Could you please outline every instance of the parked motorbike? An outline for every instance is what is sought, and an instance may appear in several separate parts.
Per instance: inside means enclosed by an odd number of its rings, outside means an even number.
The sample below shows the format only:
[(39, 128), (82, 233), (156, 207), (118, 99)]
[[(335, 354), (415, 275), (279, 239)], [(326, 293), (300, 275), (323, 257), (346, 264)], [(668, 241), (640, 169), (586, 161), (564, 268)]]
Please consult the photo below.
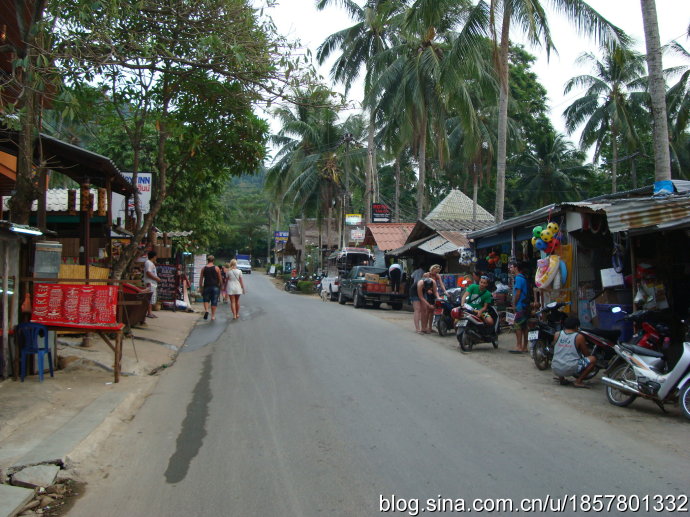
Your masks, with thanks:
[(443, 299), (437, 299), (435, 303), (433, 325), (437, 330), (440, 336), (446, 336), (448, 331), (455, 328), (455, 322), (456, 322), (451, 313), (453, 308), (459, 306), (461, 302), (463, 289), (461, 287), (447, 290), (448, 296)]
[(628, 344), (619, 344), (614, 347), (616, 357), (611, 363), (601, 382), (606, 385), (606, 393), (608, 401), (615, 406), (624, 407), (628, 406), (639, 396), (653, 401), (663, 410), (666, 403), (678, 401), (685, 417), (690, 419), (690, 342), (685, 340), (680, 358), (671, 369), (663, 353), (636, 345)]
[(540, 370), (545, 370), (549, 368), (553, 355), (553, 349), (554, 337), (557, 332), (561, 330), (563, 322), (567, 316), (564, 312), (560, 311), (561, 308), (571, 304), (569, 302), (550, 302), (534, 315), (539, 318), (533, 328), (528, 328), (528, 337), (529, 347), (536, 367)]
[(488, 310), (494, 321), (492, 326), (487, 325), (483, 319), (477, 316), (477, 312), (468, 305), (453, 308), (451, 312), (452, 317), (457, 320), (456, 327), (456, 335), (460, 348), (466, 352), (471, 351), (474, 345), (481, 343), (492, 343), (494, 348), (498, 348), (499, 320), (498, 314), (495, 308), (491, 304)]
[(295, 292), (298, 290), (298, 286), (299, 278), (295, 277), (296, 278), (291, 278), (285, 282), (284, 286), (284, 290), (288, 292)]

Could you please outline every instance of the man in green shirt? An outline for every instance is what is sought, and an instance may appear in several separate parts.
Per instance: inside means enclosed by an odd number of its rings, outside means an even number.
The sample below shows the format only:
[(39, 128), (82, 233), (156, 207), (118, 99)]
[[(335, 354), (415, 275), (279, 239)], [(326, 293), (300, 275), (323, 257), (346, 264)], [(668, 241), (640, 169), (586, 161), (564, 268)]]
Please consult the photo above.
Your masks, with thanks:
[(462, 297), (462, 305), (467, 304), (477, 311), (478, 317), (483, 318), (487, 325), (492, 326), (494, 321), (488, 312), (489, 305), (493, 302), (492, 294), (488, 291), (489, 279), (487, 276), (481, 276), (478, 284), (473, 284), (468, 287)]

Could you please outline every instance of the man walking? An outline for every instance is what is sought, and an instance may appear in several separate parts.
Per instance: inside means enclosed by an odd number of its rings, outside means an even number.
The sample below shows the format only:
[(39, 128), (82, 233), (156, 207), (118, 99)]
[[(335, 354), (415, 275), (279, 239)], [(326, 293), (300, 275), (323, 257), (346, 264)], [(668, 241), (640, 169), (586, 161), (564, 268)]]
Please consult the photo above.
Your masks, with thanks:
[(156, 265), (155, 265), (157, 254), (155, 251), (149, 251), (147, 256), (149, 256), (144, 265), (144, 284), (151, 290), (152, 294), (148, 308), (147, 317), (152, 318), (158, 318), (153, 312), (153, 306), (157, 301), (157, 285), (161, 280), (157, 275)]
[(516, 349), (509, 352), (513, 353), (526, 353), (528, 349), (526, 325), (529, 317), (529, 297), (527, 280), (524, 274), (525, 264), (513, 261), (509, 263), (509, 272), (515, 275), (512, 302), (515, 312), (515, 317), (514, 326), (516, 337)]
[(204, 311), (204, 320), (208, 319), (209, 313), (209, 303), (211, 307), (211, 320), (214, 321), (216, 313), (222, 279), (219, 268), (214, 264), (215, 258), (213, 255), (207, 255), (207, 265), (201, 270), (199, 285), (202, 291)]

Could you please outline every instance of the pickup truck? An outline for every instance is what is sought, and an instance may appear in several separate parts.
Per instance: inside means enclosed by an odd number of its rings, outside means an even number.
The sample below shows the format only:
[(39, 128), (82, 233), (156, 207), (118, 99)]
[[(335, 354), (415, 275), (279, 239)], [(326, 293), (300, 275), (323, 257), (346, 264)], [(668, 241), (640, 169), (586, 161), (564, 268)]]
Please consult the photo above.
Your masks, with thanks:
[(395, 310), (400, 310), (406, 297), (405, 294), (388, 292), (384, 291), (385, 286), (367, 281), (367, 274), (374, 275), (381, 277), (387, 277), (388, 273), (387, 269), (370, 266), (355, 266), (346, 276), (341, 279), (338, 295), (338, 303), (345, 304), (348, 300), (352, 300), (355, 308), (359, 308), (364, 307), (367, 303), (371, 303), (375, 308), (379, 307), (381, 303), (387, 303)]

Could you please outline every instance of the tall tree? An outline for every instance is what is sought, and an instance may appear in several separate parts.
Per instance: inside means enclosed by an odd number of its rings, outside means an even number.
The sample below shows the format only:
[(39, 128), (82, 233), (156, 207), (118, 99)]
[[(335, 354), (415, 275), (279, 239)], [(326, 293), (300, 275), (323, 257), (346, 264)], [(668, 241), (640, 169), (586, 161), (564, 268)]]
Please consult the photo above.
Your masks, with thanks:
[[(363, 8), (351, 0), (317, 0), (317, 8), (320, 10), (337, 1), (345, 7), (355, 25), (328, 36), (318, 48), (317, 59), (321, 65), (338, 50), (340, 54), (331, 68), (331, 75), (334, 80), (344, 85), (346, 94), (364, 69), (364, 94), (368, 95), (377, 73), (373, 66), (375, 58), (391, 45), (394, 34), (393, 27), (403, 10), (406, 2), (386, 0), (369, 1)], [(365, 179), (365, 221), (371, 222), (371, 204), (373, 197), (377, 165), (374, 139), (375, 135), (376, 107), (372, 104), (369, 111), (369, 122), (367, 138), (367, 163)]]
[[(492, 23), (491, 27), (495, 49), (496, 72), (499, 79), (499, 94), (496, 195), (495, 216), (497, 222), (502, 222), (504, 215), (506, 158), (507, 154), (508, 101), (509, 91), (509, 53), (511, 24), (515, 23), (521, 27), (532, 44), (543, 45), (548, 54), (555, 48), (551, 35), (545, 10), (540, 0), (491, 0)], [(555, 10), (563, 13), (585, 34), (593, 35), (602, 42), (626, 40), (626, 36), (618, 29), (582, 0), (551, 0)], [(496, 23), (493, 21), (500, 17), (500, 37), (496, 32)]]
[(600, 59), (592, 53), (584, 53), (579, 57), (578, 62), (590, 65), (593, 70), (593, 75), (583, 75), (572, 78), (566, 84), (564, 93), (568, 94), (575, 88), (583, 87), (587, 90), (582, 97), (574, 101), (564, 112), (567, 131), (571, 134), (584, 123), (580, 141), (582, 148), (586, 149), (596, 144), (594, 156), (595, 162), (600, 157), (602, 146), (607, 142), (611, 147), (612, 152), (611, 169), (611, 189), (614, 194), (617, 190), (617, 169), (621, 142), (628, 150), (636, 147), (638, 141), (636, 113), (644, 100), (645, 94), (639, 91), (642, 86), (641, 80), (644, 70), (644, 56), (632, 50), (615, 44), (602, 45), (603, 57)]
[(648, 87), (651, 98), (654, 146), (655, 168), (655, 181), (671, 180), (671, 170), (670, 153), (665, 94), (666, 88), (663, 74), (662, 55), (655, 0), (640, 0), (641, 4), (646, 46), (646, 53), (649, 81)]

